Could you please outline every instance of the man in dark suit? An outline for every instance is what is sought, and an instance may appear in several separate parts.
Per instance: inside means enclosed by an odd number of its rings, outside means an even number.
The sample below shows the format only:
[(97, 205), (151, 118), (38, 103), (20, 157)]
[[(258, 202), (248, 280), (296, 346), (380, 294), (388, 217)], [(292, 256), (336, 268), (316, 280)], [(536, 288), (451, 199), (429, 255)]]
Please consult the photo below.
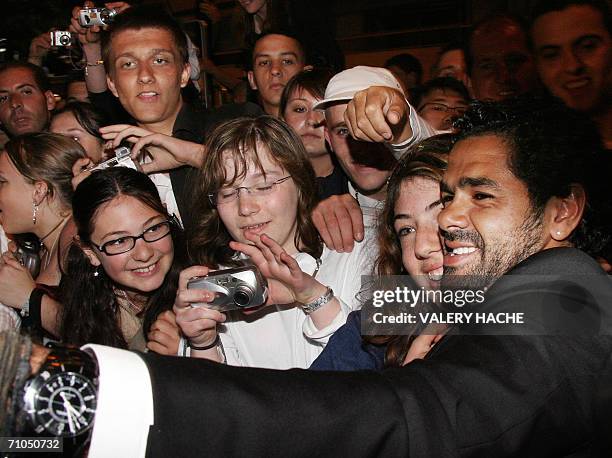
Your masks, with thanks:
[[(601, 456), (596, 437), (593, 393), (612, 350), (608, 311), (612, 285), (592, 257), (607, 241), (609, 232), (598, 223), (605, 220), (604, 182), (598, 179), (599, 138), (593, 125), (560, 105), (518, 101), (505, 107), (480, 106), (467, 117), (468, 128), (452, 150), (442, 189), (443, 208), (439, 220), (446, 247), (445, 272), (472, 275), (464, 284), (472, 288), (486, 288), (493, 311), (516, 310), (521, 303), (529, 326), (506, 335), (452, 329), (425, 357), (399, 369), (376, 372), (345, 373), (268, 370), (230, 367), (200, 360), (142, 355), (140, 360), (129, 352), (93, 346), (100, 368), (100, 395), (89, 456), (109, 454), (108, 444), (121, 444), (124, 450), (141, 450), (132, 456), (146, 456), (348, 456), (412, 456), (416, 457), (503, 456)], [(548, 327), (540, 312), (530, 316), (530, 301), (553, 306), (566, 318)], [(141, 363), (140, 374), (123, 375), (108, 364), (135, 357), (130, 369)], [(128, 428), (107, 426), (133, 414), (143, 412)], [(121, 392), (108, 392), (112, 377), (123, 381)], [(589, 326), (583, 330), (565, 322), (581, 320)], [(129, 391), (133, 404), (115, 402)], [(554, 284), (544, 276), (563, 277)]]

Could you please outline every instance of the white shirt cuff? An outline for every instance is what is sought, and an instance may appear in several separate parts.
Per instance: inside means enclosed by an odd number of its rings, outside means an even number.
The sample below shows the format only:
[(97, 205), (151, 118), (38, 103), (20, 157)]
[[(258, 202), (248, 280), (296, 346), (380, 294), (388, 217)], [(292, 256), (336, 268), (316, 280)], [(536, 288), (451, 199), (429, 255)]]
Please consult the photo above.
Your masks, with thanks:
[(124, 350), (93, 344), (88, 344), (81, 348), (92, 350), (97, 359), (99, 370), (99, 384), (97, 406), (88, 458), (97, 458), (118, 457), (122, 456), (136, 458), (145, 457), (149, 428), (154, 422), (154, 408), (151, 381), (147, 366), (141, 358), (135, 353)]

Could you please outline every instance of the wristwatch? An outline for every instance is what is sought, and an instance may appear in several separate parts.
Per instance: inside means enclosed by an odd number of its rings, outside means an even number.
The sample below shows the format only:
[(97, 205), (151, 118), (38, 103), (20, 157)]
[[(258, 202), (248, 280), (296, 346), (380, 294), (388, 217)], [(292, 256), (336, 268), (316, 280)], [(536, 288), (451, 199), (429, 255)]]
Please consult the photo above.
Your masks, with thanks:
[(57, 345), (53, 347), (39, 372), (27, 380), (22, 392), (23, 407), (21, 411), (26, 417), (26, 421), (36, 434), (67, 437), (78, 437), (92, 428), (97, 404), (98, 380), (98, 366), (94, 355), (88, 352), (76, 348)]

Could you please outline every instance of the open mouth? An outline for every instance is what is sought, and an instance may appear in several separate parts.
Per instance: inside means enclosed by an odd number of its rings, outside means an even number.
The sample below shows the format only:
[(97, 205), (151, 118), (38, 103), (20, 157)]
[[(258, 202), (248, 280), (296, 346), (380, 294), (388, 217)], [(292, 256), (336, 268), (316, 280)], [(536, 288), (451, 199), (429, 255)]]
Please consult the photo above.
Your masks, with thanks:
[(244, 233), (259, 234), (263, 233), (265, 229), (269, 223), (269, 222), (270, 221), (266, 222), (254, 224), (242, 226), (241, 229)]
[(139, 99), (146, 102), (150, 101), (154, 101), (160, 95), (156, 92), (152, 91), (145, 91), (147, 92), (142, 92), (137, 95), (138, 99)]
[(565, 89), (569, 90), (573, 90), (580, 89), (590, 84), (590, 79), (586, 78), (582, 78), (582, 79), (570, 81), (565, 83), (564, 85)]
[(443, 274), (443, 266), (440, 266), (436, 268), (427, 272), (427, 275), (430, 281), (438, 282), (441, 281)]
[(132, 269), (132, 272), (136, 273), (137, 275), (146, 276), (151, 274), (156, 271), (158, 266), (158, 262), (156, 260), (156, 262), (147, 266), (134, 269)]
[(443, 266), (458, 266), (468, 262), (470, 257), (481, 250), (473, 245), (462, 245), (461, 242), (451, 241), (446, 240), (444, 244), (444, 251)]

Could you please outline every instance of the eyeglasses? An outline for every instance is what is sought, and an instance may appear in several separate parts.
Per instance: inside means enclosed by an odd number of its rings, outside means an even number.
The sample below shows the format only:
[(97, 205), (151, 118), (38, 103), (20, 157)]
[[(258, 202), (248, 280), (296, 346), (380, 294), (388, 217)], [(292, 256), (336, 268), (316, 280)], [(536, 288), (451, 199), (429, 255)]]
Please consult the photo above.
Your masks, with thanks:
[(418, 110), (419, 112), (428, 107), (433, 110), (448, 113), (454, 112), (458, 115), (462, 115), (468, 110), (469, 106), (461, 106), (451, 107), (445, 104), (436, 102), (430, 102), (426, 103)]
[(212, 205), (215, 206), (225, 204), (233, 201), (237, 199), (240, 193), (240, 190), (245, 190), (249, 195), (256, 196), (271, 194), (275, 190), (276, 186), (291, 178), (291, 176), (287, 176), (277, 180), (272, 183), (260, 183), (250, 187), (243, 186), (232, 188), (221, 189), (215, 193), (207, 194)]
[(145, 242), (150, 243), (160, 240), (170, 234), (171, 228), (171, 221), (164, 221), (147, 228), (144, 232), (137, 236), (124, 236), (117, 239), (106, 242), (98, 247), (97, 245), (98, 250), (109, 256), (112, 256), (125, 253), (131, 251), (134, 247), (138, 239), (143, 239)]

